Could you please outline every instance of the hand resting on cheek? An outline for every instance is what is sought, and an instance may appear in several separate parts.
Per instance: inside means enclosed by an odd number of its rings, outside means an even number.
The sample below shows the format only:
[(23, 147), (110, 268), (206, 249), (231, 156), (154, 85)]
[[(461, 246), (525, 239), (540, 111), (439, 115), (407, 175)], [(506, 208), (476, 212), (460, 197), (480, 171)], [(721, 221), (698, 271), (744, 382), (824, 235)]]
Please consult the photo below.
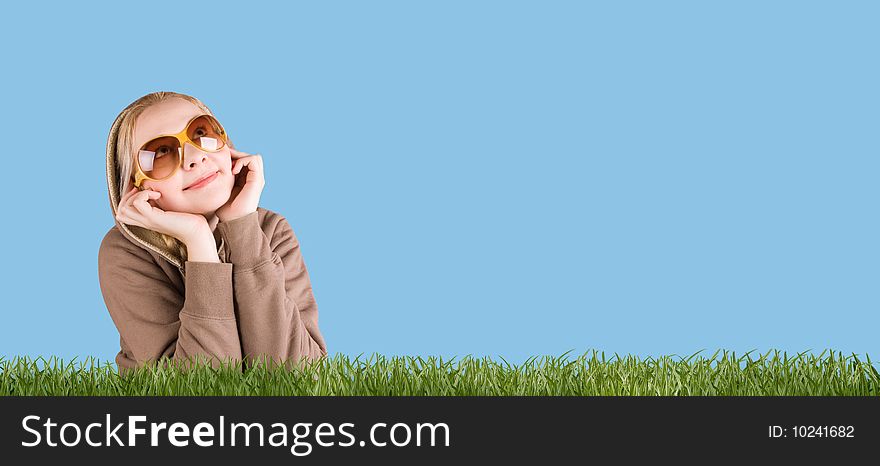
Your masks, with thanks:
[(227, 222), (244, 216), (256, 211), (265, 182), (262, 156), (258, 154), (251, 154), (234, 149), (230, 147), (233, 163), (231, 171), (236, 178), (229, 201), (218, 209), (216, 214), (221, 222)]
[(122, 223), (139, 226), (145, 228), (174, 237), (183, 242), (188, 243), (210, 229), (206, 219), (203, 215), (162, 210), (153, 203), (162, 196), (158, 191), (147, 190), (139, 191), (134, 186), (123, 197), (120, 201), (117, 210), (116, 219)]

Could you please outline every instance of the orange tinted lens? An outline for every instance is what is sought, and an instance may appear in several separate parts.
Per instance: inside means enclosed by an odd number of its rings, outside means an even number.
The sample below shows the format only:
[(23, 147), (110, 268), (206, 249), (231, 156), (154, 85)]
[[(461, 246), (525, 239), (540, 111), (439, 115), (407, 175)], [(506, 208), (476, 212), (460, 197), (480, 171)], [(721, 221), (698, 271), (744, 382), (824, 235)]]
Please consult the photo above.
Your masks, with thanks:
[(214, 118), (208, 115), (204, 115), (193, 120), (187, 129), (187, 135), (201, 150), (209, 152), (214, 152), (223, 148), (226, 143), (226, 134), (219, 122)]
[(179, 141), (173, 137), (161, 137), (152, 140), (145, 144), (138, 153), (138, 162), (141, 169), (147, 176), (159, 180), (166, 178), (172, 174), (179, 164)]

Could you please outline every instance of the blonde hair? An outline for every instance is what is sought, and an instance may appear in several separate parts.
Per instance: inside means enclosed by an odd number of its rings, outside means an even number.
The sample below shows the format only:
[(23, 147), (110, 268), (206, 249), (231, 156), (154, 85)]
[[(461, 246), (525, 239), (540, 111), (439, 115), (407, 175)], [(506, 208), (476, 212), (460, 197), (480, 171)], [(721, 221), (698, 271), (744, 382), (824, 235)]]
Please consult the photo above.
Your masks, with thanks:
[[(173, 98), (183, 99), (190, 102), (198, 107), (205, 113), (214, 116), (210, 109), (197, 98), (184, 94), (168, 91), (161, 91), (144, 95), (127, 106), (120, 114), (120, 120), (115, 159), (118, 177), (117, 182), (119, 191), (118, 196), (119, 200), (134, 185), (134, 161), (136, 148), (133, 147), (135, 127), (137, 118), (149, 107)], [(187, 256), (186, 246), (183, 242), (174, 237), (157, 232), (168, 247), (179, 252), (184, 261)], [(230, 140), (229, 145), (234, 148)], [(139, 189), (143, 190), (143, 186)]]

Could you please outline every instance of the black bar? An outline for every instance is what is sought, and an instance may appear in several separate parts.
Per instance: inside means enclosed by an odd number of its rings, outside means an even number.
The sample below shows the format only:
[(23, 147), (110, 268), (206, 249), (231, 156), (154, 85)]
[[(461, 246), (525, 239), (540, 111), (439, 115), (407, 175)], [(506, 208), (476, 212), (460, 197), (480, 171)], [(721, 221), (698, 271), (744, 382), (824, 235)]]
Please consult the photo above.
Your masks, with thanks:
[[(25, 454), (27, 458), (66, 461), (101, 459), (169, 459), (266, 460), (319, 463), (350, 459), (394, 461), (483, 459), (514, 462), (564, 460), (579, 463), (608, 458), (621, 461), (670, 459), (709, 462), (721, 460), (765, 461), (770, 458), (784, 459), (829, 457), (839, 460), (873, 457), (872, 445), (880, 438), (880, 400), (876, 397), (0, 397), (0, 451), (9, 454)], [(145, 415), (146, 419), (135, 426), (147, 431), (136, 438), (135, 446), (119, 446), (111, 435), (112, 446), (107, 446), (107, 414), (119, 440), (127, 445), (129, 416)], [(264, 446), (260, 447), (256, 427), (251, 430), (251, 446), (244, 446), (243, 430), (239, 428), (235, 446), (231, 446), (230, 423), (262, 423)], [(388, 434), (395, 423), (405, 423), (411, 435), (408, 446), (393, 446)], [(191, 435), (174, 437), (190, 443), (183, 448), (170, 444), (167, 425), (182, 421)], [(422, 446), (415, 445), (417, 423), (437, 423), (436, 445), (431, 447), (427, 430), (422, 430)], [(202, 426), (200, 441), (214, 440), (212, 446), (198, 446), (192, 432), (198, 423), (210, 423), (213, 436)], [(287, 446), (269, 446), (271, 433), (286, 431)], [(158, 446), (150, 446), (150, 423), (164, 423), (167, 427), (157, 431)], [(59, 436), (62, 424), (75, 423), (65, 428), (65, 441), (72, 443), (80, 431), (79, 445), (62, 447)], [(370, 426), (381, 421), (388, 425), (377, 427), (375, 441), (389, 443), (383, 447), (371, 445)], [(40, 433), (40, 444), (29, 448), (22, 445), (37, 441), (37, 435), (23, 427), (25, 416), (39, 416), (28, 421), (27, 427)], [(90, 422), (101, 424), (92, 427), (90, 440), (103, 446), (88, 446), (83, 435)], [(318, 446), (315, 430), (320, 423), (333, 424), (322, 428), (320, 440), (333, 446)], [(308, 454), (297, 456), (290, 451), (295, 435), (302, 435), (297, 452)], [(353, 423), (341, 428), (355, 439), (353, 446), (336, 446), (353, 440), (339, 431), (342, 423)], [(404, 426), (395, 428), (398, 443), (406, 439)], [(220, 415), (224, 422), (224, 446), (220, 446)], [(292, 429), (296, 423), (311, 423), (307, 431)], [(50, 418), (54, 424), (47, 439), (45, 422)], [(448, 447), (444, 430), (439, 422), (448, 425)]]

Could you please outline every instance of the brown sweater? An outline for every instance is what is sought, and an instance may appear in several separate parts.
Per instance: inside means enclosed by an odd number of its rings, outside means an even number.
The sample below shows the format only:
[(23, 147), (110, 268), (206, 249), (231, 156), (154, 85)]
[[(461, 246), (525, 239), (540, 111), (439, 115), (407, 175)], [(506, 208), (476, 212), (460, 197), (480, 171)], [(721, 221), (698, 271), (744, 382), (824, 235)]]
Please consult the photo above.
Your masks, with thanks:
[[(107, 308), (120, 336), (120, 348), (116, 361), (120, 375), (147, 362), (168, 358), (174, 362), (205, 358), (216, 368), (221, 361), (241, 361), (245, 370), (258, 359), (269, 358), (291, 368), (304, 358), (314, 360), (327, 355), (327, 347), (318, 326), (318, 310), (298, 240), (286, 218), (259, 206), (257, 211), (232, 221), (218, 223), (214, 232), (220, 263), (186, 261), (176, 249), (168, 247), (156, 232), (116, 221), (102, 240), (98, 256), (100, 286)], [(106, 177), (111, 210), (114, 217), (120, 197), (117, 179), (116, 148), (122, 111), (111, 126), (106, 148)]]
[(98, 261), (100, 285), (106, 305), (119, 332), (121, 348), (116, 359), (121, 374), (127, 369), (164, 356), (174, 359), (202, 355), (211, 359), (215, 368), (220, 359), (244, 360), (246, 369), (257, 356), (266, 355), (277, 361), (286, 360), (289, 368), (302, 357), (312, 360), (327, 354), (327, 348), (318, 326), (318, 310), (298, 241), (287, 221), (280, 215), (259, 207), (258, 211), (232, 221), (218, 223), (214, 237), (220, 241), (219, 254), (222, 263), (185, 261), (184, 267), (178, 268), (159, 255), (131, 241), (114, 225), (101, 242)]

